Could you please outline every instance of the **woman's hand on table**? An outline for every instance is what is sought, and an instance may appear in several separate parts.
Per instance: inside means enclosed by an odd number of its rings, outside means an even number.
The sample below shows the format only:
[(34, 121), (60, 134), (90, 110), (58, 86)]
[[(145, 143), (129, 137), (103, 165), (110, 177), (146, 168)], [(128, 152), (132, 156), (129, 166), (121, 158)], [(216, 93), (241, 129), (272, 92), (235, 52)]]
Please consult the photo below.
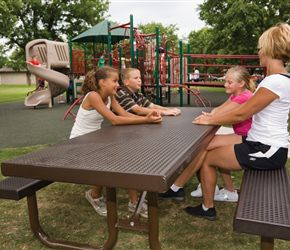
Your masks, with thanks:
[(204, 112), (201, 112), (203, 113), (195, 118), (194, 119), (192, 122), (194, 124), (208, 125), (212, 116), (212, 114)]

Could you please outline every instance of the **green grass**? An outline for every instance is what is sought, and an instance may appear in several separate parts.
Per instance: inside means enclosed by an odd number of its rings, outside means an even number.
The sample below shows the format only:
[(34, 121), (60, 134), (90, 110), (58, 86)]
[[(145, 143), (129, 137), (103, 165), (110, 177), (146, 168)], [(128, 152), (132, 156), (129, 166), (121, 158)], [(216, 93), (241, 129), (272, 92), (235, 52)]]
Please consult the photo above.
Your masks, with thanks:
[(24, 101), (25, 98), (27, 94), (27, 92), (31, 91), (35, 89), (35, 85), (27, 86), (29, 85), (0, 85), (0, 103), (7, 103), (20, 101)]
[(200, 90), (203, 91), (217, 92), (221, 92), (224, 93), (225, 91), (225, 89), (221, 87), (199, 87)]
[[(35, 89), (35, 85), (32, 84), (31, 86), (25, 85), (0, 85), (0, 104), (3, 103), (8, 103), (20, 101), (24, 101), (25, 98), (28, 92), (33, 90)], [(199, 87), (200, 91), (205, 91), (220, 92), (224, 92), (224, 89), (222, 88), (206, 87)]]
[[(202, 219), (190, 217), (183, 212), (183, 208), (188, 205), (195, 205), (200, 203), (201, 199), (192, 199), (189, 194), (197, 186), (196, 177), (185, 186), (187, 196), (185, 202), (163, 201), (159, 201), (159, 236), (162, 248), (167, 250), (214, 249), (246, 250), (259, 249), (260, 239), (258, 236), (237, 233), (233, 232), (233, 227), (232, 225), (236, 203), (216, 202), (216, 206), (218, 213), (218, 220), (213, 222)], [(60, 183), (54, 183), (38, 192), (38, 203), (40, 215), (40, 220), (43, 228), (51, 238), (87, 243), (99, 246), (107, 239), (107, 230), (106, 219), (96, 214), (84, 197), (84, 192), (90, 187), (82, 185)], [(27, 208), (26, 199), (19, 200), (21, 201), (0, 200), (0, 241), (1, 249), (27, 249), (31, 250), (48, 249), (37, 240), (33, 235), (30, 229), (27, 212)], [(121, 250), (140, 249), (149, 249), (147, 234), (124, 230), (120, 230), (117, 244), (115, 249)], [(5, 149), (0, 151), (0, 162), (44, 147), (47, 145), (40, 145), (31, 147)], [(128, 200), (127, 193), (123, 190), (118, 190), (117, 197), (118, 197), (119, 213), (123, 216), (128, 215), (127, 210), (127, 204)], [(275, 249), (284, 250), (290, 250), (290, 242), (279, 240), (275, 240)], [(242, 172), (235, 172), (233, 180), (237, 188), (240, 183)]]

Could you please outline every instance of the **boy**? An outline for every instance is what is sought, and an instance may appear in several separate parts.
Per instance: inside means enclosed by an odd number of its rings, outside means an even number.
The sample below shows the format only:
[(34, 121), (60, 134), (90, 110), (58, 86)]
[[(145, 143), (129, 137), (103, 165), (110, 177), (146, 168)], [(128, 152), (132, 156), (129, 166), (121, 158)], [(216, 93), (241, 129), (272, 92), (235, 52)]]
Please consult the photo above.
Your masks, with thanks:
[(135, 68), (127, 68), (121, 71), (121, 78), (123, 83), (123, 87), (117, 91), (116, 98), (120, 104), (126, 111), (139, 115), (146, 115), (154, 110), (158, 112), (162, 115), (171, 115), (175, 116), (181, 113), (180, 109), (176, 108), (169, 108), (158, 105), (151, 102), (141, 93), (139, 92), (142, 83), (141, 78), (140, 71)]

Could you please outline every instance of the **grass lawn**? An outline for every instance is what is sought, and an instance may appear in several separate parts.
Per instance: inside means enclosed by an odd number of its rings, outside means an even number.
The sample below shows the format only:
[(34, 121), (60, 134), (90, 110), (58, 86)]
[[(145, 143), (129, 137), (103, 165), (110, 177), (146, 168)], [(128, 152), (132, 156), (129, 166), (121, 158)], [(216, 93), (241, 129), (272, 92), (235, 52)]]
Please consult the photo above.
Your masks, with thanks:
[(35, 85), (32, 84), (31, 86), (25, 85), (0, 85), (0, 103), (7, 103), (11, 102), (24, 101), (25, 98), (27, 94), (27, 92), (31, 91), (35, 89)]
[(221, 93), (225, 92), (225, 89), (221, 87), (198, 87), (201, 91), (205, 91), (216, 92), (223, 92)]
[[(163, 201), (159, 201), (159, 218), (160, 240), (163, 249), (172, 250), (181, 249), (217, 249), (246, 250), (259, 249), (260, 239), (258, 236), (237, 233), (233, 232), (233, 220), (236, 203), (216, 202), (216, 206), (218, 213), (218, 220), (213, 222), (202, 219), (190, 217), (182, 209), (188, 205), (195, 205), (200, 203), (201, 199), (192, 199), (189, 194), (197, 186), (196, 177), (185, 186), (187, 196), (185, 202)], [(40, 215), (40, 219), (43, 229), (53, 238), (88, 243), (99, 246), (107, 239), (106, 222), (105, 217), (99, 216), (85, 199), (84, 192), (90, 187), (82, 185), (60, 183), (55, 183), (38, 192), (38, 199)], [(28, 220), (26, 198), (19, 201), (0, 200), (0, 241), (1, 249), (27, 249), (31, 250), (48, 249), (37, 240), (31, 232)], [(135, 249), (149, 249), (147, 234), (142, 233), (120, 230), (116, 249), (122, 250)], [(0, 150), (0, 162), (7, 159), (45, 147), (47, 145), (41, 145), (37, 146), (20, 148), (13, 148)], [(124, 190), (118, 190), (118, 204), (120, 208), (119, 213), (124, 216), (128, 215), (127, 209), (128, 195)], [(284, 250), (290, 249), (290, 242), (279, 240), (275, 240), (275, 249)], [(234, 172), (234, 179), (235, 187), (239, 187), (241, 178), (242, 172)]]

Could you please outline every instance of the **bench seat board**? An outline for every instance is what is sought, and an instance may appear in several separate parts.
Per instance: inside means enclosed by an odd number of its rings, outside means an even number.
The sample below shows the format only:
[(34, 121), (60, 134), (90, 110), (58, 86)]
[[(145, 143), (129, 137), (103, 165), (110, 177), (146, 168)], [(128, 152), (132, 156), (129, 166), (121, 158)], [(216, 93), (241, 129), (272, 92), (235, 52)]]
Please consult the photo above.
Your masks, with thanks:
[(0, 198), (6, 199), (19, 200), (23, 198), (24, 197), (32, 195), (37, 191), (53, 182), (49, 181), (39, 180), (26, 178), (18, 177), (8, 177), (10, 178), (3, 179), (0, 183)]
[(288, 173), (286, 167), (278, 170), (263, 171), (255, 170), (248, 170), (244, 172), (239, 199), (236, 211), (236, 215), (234, 221), (234, 230), (238, 232), (259, 235), (265, 237), (282, 239), (286, 240), (290, 240), (290, 186)]

